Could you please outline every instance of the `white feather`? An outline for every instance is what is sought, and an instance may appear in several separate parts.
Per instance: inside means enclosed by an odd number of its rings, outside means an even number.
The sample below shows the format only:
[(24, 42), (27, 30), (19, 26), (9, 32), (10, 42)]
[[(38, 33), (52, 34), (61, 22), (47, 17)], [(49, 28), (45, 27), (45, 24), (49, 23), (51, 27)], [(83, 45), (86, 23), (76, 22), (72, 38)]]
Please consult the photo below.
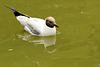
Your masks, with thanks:
[[(30, 16), (30, 18), (23, 16), (18, 16), (16, 17), (18, 21), (19, 21), (26, 31), (32, 34), (33, 35), (38, 35), (33, 33), (35, 31), (37, 31), (39, 33), (38, 36), (45, 36), (56, 35), (56, 28), (55, 27), (51, 28), (46, 25), (46, 21), (42, 19), (36, 18), (31, 18)], [(29, 28), (30, 27), (32, 28)]]

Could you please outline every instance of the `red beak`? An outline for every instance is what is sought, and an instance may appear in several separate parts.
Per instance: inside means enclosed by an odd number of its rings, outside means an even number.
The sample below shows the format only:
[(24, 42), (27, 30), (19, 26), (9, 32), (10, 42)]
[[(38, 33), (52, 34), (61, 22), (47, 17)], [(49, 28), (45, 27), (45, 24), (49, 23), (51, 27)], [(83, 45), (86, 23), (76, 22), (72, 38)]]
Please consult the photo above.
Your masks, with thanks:
[(58, 28), (60, 27), (56, 24), (53, 25), (56, 26)]

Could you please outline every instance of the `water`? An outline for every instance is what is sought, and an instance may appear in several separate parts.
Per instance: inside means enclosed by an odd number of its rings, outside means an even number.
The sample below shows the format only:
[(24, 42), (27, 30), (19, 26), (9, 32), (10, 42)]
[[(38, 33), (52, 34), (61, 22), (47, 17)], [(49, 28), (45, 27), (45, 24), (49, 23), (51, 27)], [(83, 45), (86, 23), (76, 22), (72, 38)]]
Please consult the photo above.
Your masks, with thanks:
[[(0, 67), (100, 67), (100, 8), (100, 1), (98, 0), (53, 0), (8, 0), (0, 0), (0, 45)], [(55, 36), (43, 37), (33, 36), (30, 34), (24, 31), (24, 30), (20, 24), (16, 19), (13, 14), (8, 8), (4, 7), (4, 5), (12, 6), (19, 11), (33, 17), (36, 17), (44, 19), (48, 16), (52, 16), (56, 19), (56, 23), (58, 24), (60, 28), (58, 29), (57, 30), (57, 35)]]

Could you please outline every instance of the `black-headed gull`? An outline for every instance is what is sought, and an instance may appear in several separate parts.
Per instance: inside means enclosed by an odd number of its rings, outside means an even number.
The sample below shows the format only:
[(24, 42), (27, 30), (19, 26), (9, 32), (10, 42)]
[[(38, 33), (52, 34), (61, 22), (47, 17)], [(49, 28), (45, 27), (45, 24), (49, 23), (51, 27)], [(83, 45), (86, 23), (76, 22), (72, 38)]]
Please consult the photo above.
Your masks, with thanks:
[(22, 26), (25, 30), (33, 35), (42, 36), (47, 36), (56, 35), (56, 30), (55, 26), (59, 28), (59, 26), (55, 23), (55, 19), (52, 17), (48, 17), (44, 20), (39, 18), (33, 18), (23, 14), (15, 10), (11, 5), (11, 7), (5, 6), (11, 9), (19, 22), (20, 22)]

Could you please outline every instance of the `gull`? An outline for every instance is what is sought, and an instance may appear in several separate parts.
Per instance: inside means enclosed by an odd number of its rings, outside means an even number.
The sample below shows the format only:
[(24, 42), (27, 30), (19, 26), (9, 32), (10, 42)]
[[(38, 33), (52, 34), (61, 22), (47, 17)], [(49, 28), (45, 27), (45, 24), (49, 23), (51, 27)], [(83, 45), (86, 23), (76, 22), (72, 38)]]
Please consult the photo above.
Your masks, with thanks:
[(56, 35), (56, 27), (59, 28), (59, 27), (56, 23), (54, 18), (50, 16), (45, 19), (46, 20), (38, 18), (33, 18), (31, 17), (26, 15), (19, 12), (14, 8), (11, 6), (12, 7), (5, 6), (8, 8), (12, 10), (16, 18), (21, 24), (24, 29), (25, 30), (33, 35), (40, 36), (47, 36)]

